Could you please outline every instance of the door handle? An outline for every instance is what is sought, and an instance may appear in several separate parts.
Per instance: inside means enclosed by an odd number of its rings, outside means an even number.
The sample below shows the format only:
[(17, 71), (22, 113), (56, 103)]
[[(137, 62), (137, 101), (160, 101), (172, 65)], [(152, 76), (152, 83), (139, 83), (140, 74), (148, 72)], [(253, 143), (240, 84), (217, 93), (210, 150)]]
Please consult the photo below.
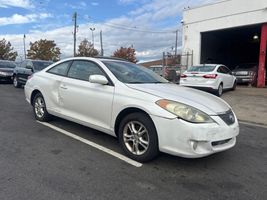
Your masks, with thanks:
[(67, 89), (66, 85), (60, 85), (60, 88), (63, 89)]

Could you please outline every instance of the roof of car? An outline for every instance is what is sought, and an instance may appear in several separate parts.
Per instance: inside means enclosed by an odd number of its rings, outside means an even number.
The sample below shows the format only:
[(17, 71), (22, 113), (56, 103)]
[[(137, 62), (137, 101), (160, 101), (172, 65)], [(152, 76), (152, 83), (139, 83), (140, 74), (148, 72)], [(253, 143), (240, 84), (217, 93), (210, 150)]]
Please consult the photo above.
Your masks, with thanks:
[(205, 65), (211, 66), (215, 66), (222, 65), (224, 64), (200, 64), (198, 65), (194, 65), (197, 66), (207, 66)]

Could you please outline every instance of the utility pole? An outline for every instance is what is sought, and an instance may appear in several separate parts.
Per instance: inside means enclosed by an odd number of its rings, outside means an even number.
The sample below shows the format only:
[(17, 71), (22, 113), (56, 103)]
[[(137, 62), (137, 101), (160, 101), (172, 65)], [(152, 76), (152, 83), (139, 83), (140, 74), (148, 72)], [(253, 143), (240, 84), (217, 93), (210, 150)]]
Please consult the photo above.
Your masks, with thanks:
[(92, 32), (92, 39), (93, 49), (94, 47), (94, 35), (93, 30), (94, 32), (95, 28), (90, 28), (90, 29)]
[(101, 52), (101, 56), (104, 56), (103, 44), (102, 37), (102, 29), (100, 32), (100, 38)]
[(74, 50), (73, 55), (75, 58), (76, 54), (76, 39), (77, 25), (77, 13), (75, 12), (73, 16), (74, 26), (74, 33), (73, 31), (74, 37), (74, 49), (73, 52)]
[(24, 59), (26, 59), (26, 48), (25, 41), (26, 37), (25, 33), (23, 37), (24, 51)]
[(175, 49), (175, 60), (177, 56), (177, 52), (178, 40), (178, 28), (176, 31), (176, 36)]

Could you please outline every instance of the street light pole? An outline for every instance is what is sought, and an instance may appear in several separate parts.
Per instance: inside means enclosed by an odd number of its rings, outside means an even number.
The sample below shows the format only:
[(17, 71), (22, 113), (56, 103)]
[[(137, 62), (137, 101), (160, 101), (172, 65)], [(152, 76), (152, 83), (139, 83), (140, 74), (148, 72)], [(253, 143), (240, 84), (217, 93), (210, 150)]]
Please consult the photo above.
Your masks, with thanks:
[(23, 38), (24, 52), (24, 59), (26, 59), (26, 47), (25, 43), (26, 35), (24, 34)]
[(175, 48), (175, 60), (177, 56), (177, 52), (178, 40), (178, 30), (176, 30), (176, 35)]
[(94, 35), (93, 30), (94, 32), (95, 28), (90, 28), (90, 29), (92, 32), (92, 39), (93, 49), (94, 47)]

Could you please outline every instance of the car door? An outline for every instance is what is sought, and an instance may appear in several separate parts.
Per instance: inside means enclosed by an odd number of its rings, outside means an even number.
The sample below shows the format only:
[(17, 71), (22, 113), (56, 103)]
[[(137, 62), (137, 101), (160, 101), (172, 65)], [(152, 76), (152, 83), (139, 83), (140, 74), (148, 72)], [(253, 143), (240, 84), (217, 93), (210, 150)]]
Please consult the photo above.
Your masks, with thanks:
[(234, 80), (230, 70), (225, 66), (222, 66), (224, 74), (225, 74), (225, 88), (231, 88), (233, 86), (233, 82)]
[(17, 80), (21, 83), (25, 83), (25, 81), (24, 74), (26, 70), (27, 60), (26, 60), (22, 62), (19, 68), (18, 66), (15, 71), (16, 77), (17, 75)]
[(59, 90), (62, 79), (67, 76), (67, 73), (72, 61), (66, 61), (58, 64), (47, 70), (46, 73), (49, 73), (49, 75), (45, 76), (45, 87), (43, 87), (45, 100), (46, 100), (46, 105), (49, 111), (52, 113), (60, 114), (61, 112), (60, 104), (61, 100), (59, 94)]
[(26, 65), (24, 69), (22, 74), (21, 72), (21, 79), (24, 84), (25, 84), (28, 78), (33, 72), (33, 65), (31, 61), (27, 61), (26, 64)]
[(87, 125), (92, 125), (103, 128), (110, 131), (110, 125), (112, 108), (114, 92), (114, 87), (112, 83), (107, 85), (103, 85), (95, 83), (89, 83), (89, 75), (102, 75), (107, 77), (102, 68), (95, 63), (90, 61), (84, 60), (74, 60), (68, 72), (67, 77), (63, 79), (60, 85), (59, 92), (60, 99), (60, 103), (62, 114), (77, 121)]

